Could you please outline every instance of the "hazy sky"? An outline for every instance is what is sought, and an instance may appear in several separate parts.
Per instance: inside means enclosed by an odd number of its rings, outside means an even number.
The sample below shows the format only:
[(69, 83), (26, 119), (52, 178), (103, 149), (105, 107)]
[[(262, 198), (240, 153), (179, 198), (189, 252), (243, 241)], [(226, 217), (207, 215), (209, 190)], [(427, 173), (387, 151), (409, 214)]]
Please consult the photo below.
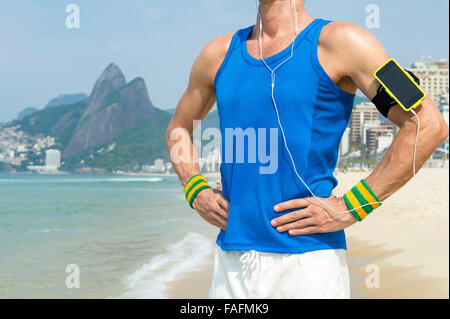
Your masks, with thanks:
[[(186, 86), (191, 65), (202, 46), (217, 35), (230, 32), (254, 24), (255, 18), (255, 5), (253, 0), (178, 0), (166, 1), (144, 0), (73, 0), (69, 1), (55, 0), (0, 0), (0, 121), (12, 120), (24, 107), (31, 106), (41, 108), (52, 98), (62, 93), (89, 93), (97, 77), (110, 62), (116, 62), (124, 73), (128, 81), (141, 75), (146, 81), (151, 99), (156, 106), (164, 109), (174, 107)], [(380, 28), (370, 30), (385, 46), (391, 56), (395, 57), (403, 64), (407, 65), (425, 55), (431, 55), (434, 59), (448, 58), (449, 54), (449, 0), (307, 0), (307, 7), (313, 16), (334, 20), (342, 20), (355, 23), (365, 28), (366, 8), (369, 4), (377, 4), (380, 9)], [(80, 29), (67, 29), (65, 7), (71, 3), (78, 4), (80, 11)]]

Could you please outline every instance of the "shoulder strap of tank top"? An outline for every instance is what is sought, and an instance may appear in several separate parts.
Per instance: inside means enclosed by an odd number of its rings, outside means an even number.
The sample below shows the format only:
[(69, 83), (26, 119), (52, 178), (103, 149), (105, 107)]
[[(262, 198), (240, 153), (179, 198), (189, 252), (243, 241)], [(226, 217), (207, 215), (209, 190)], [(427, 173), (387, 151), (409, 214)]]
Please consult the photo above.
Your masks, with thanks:
[(239, 42), (242, 45), (244, 45), (246, 42), (250, 34), (254, 27), (255, 26), (251, 26), (246, 28), (238, 30), (236, 33), (236, 34), (239, 39), (238, 43)]
[(249, 31), (253, 27), (247, 27), (249, 28), (241, 29), (235, 32), (232, 38), (226, 54), (215, 76), (214, 81), (214, 87), (216, 87), (217, 82), (220, 77), (223, 70), (227, 64), (236, 48), (239, 48), (242, 44), (243, 39), (245, 41)]
[(318, 47), (320, 34), (324, 27), (334, 21), (324, 20), (320, 20), (310, 33), (310, 39), (309, 39), (311, 46), (311, 59), (314, 67), (322, 80), (329, 88), (333, 92), (340, 98), (344, 101), (348, 102), (353, 99), (353, 95), (350, 94), (339, 89), (337, 85), (331, 79), (323, 68), (319, 60), (318, 55)]
[(310, 28), (308, 32), (305, 36), (305, 39), (309, 42), (314, 45), (317, 45), (320, 34), (324, 26), (333, 21), (318, 19), (314, 21), (313, 20), (314, 25)]

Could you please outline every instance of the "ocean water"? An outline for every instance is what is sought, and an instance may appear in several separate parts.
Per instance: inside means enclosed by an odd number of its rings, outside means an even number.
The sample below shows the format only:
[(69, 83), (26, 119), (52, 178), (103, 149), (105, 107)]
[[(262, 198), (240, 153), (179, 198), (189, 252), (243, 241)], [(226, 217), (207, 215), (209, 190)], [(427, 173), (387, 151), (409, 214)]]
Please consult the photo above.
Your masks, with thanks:
[[(179, 180), (172, 176), (151, 177), (147, 176), (63, 175), (24, 175), (0, 174), (0, 298), (165, 298), (167, 283), (203, 265), (212, 252), (214, 235), (218, 232), (213, 226), (205, 227), (205, 222), (186, 204)], [(80, 272), (80, 288), (66, 288), (66, 278), (71, 274), (66, 272), (66, 266), (76, 264)]]

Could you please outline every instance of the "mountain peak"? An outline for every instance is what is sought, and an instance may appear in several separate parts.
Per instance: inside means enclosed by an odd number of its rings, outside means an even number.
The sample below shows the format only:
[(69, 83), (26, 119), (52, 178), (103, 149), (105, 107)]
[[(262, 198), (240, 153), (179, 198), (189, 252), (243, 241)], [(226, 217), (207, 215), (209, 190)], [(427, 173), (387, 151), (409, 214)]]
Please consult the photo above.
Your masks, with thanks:
[(147, 90), (145, 82), (143, 78), (141, 77), (137, 77), (128, 83), (127, 86), (134, 86), (142, 88), (146, 90)]
[(124, 75), (118, 66), (114, 63), (110, 63), (102, 73), (97, 80), (89, 97), (89, 106), (86, 112), (83, 117), (90, 115), (96, 111), (102, 104), (106, 96), (115, 91), (126, 85), (126, 80)]
[(114, 72), (122, 74), (122, 72), (118, 65), (112, 62), (112, 63), (109, 64), (106, 68), (103, 73), (108, 72)]
[(147, 88), (144, 79), (139, 76), (127, 84), (125, 78), (117, 65), (111, 62), (96, 82), (91, 94), (87, 100), (87, 107), (76, 127), (75, 132), (63, 153), (63, 158), (69, 158), (82, 152), (109, 143), (128, 129), (135, 126), (143, 119), (152, 117), (156, 112), (154, 107), (149, 98)]
[(100, 91), (106, 91), (104, 90), (112, 91), (116, 90), (126, 84), (126, 80), (124, 75), (118, 66), (114, 63), (110, 63), (102, 73), (98, 79), (95, 84), (92, 92), (91, 97), (93, 96)]

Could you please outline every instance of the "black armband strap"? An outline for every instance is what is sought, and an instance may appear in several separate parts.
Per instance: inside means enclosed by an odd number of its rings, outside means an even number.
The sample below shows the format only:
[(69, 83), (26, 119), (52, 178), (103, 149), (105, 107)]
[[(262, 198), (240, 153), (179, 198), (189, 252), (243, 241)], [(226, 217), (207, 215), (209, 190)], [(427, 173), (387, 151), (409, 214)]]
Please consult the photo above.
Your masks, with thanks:
[[(383, 116), (387, 118), (388, 117), (388, 113), (391, 107), (392, 107), (398, 104), (397, 103), (386, 91), (384, 87), (380, 84), (379, 88), (378, 88), (376, 96), (372, 99), (372, 101), (376, 107)], [(410, 71), (406, 70), (409, 73), (417, 84), (420, 85), (420, 81), (416, 76), (415, 74)]]

